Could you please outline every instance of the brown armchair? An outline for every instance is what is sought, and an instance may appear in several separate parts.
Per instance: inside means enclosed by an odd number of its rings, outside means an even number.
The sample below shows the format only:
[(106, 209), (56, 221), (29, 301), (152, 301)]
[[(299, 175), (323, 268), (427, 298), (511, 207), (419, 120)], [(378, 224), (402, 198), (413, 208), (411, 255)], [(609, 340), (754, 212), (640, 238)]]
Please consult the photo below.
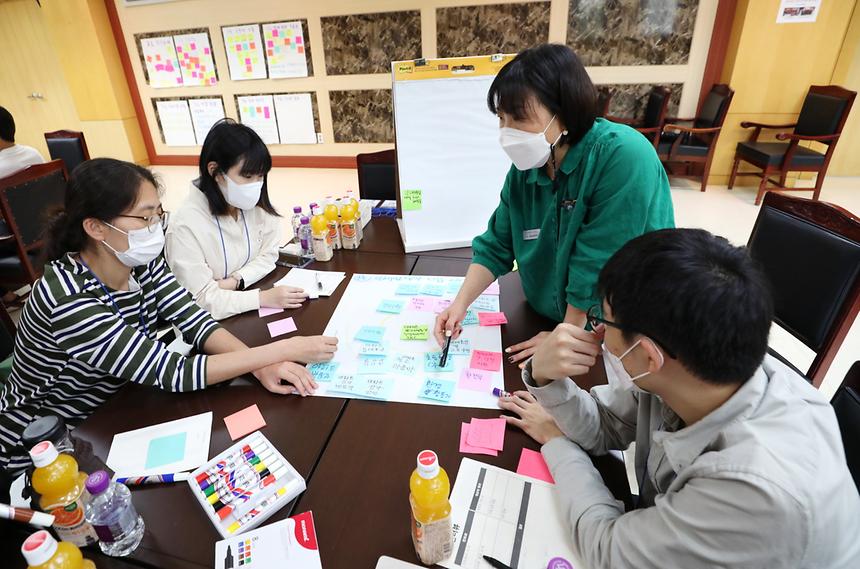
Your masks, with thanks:
[[(738, 143), (728, 188), (732, 189), (737, 176), (756, 176), (761, 178), (755, 204), (760, 204), (763, 195), (768, 191), (814, 191), (813, 199), (818, 200), (829, 163), (857, 93), (838, 86), (810, 86), (796, 123), (777, 125), (752, 122), (742, 122), (740, 127), (753, 129), (748, 141)], [(784, 185), (789, 171), (817, 172), (815, 188), (789, 188)], [(757, 139), (763, 129), (785, 130), (794, 128), (792, 132), (783, 132), (776, 135), (777, 142), (762, 142)], [(737, 173), (741, 160), (760, 168), (761, 172)], [(802, 142), (817, 142), (828, 146), (824, 153), (798, 144)], [(769, 177), (773, 174), (779, 174), (778, 182)], [(774, 185), (768, 188), (768, 182)]]
[(52, 160), (61, 159), (65, 162), (66, 171), (70, 173), (82, 162), (90, 159), (90, 158), (83, 132), (64, 130), (59, 130), (51, 132), (44, 133), (50, 156)]
[(615, 90), (609, 87), (603, 86), (597, 88), (597, 117), (605, 117), (609, 114), (609, 110), (613, 96), (614, 96)]
[(606, 119), (631, 126), (651, 140), (652, 144), (657, 148), (658, 143), (663, 126), (665, 122), (666, 115), (671, 96), (671, 91), (668, 87), (654, 86), (649, 93), (643, 117), (641, 121), (608, 115), (606, 115)]
[[(734, 92), (728, 85), (718, 84), (713, 86), (701, 106), (696, 117), (687, 119), (672, 117), (667, 117), (657, 148), (658, 155), (663, 163), (668, 165), (683, 164), (687, 170), (690, 164), (703, 164), (702, 171), (701, 192), (705, 191), (711, 165), (718, 138), (725, 120)], [(691, 123), (693, 126), (683, 126), (677, 123)]]
[(841, 385), (830, 401), (836, 415), (842, 437), (847, 464), (857, 487), (860, 491), (860, 361), (855, 361)]

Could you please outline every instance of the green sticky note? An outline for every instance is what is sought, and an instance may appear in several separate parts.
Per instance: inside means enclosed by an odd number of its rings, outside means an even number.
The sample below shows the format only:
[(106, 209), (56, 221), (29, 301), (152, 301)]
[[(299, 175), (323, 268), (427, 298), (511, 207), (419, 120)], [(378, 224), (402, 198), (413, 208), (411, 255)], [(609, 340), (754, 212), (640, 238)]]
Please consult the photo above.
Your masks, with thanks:
[(429, 325), (421, 325), (411, 324), (409, 325), (404, 325), (401, 330), (401, 340), (427, 340), (429, 336)]
[(422, 190), (404, 190), (401, 195), (401, 203), (404, 211), (418, 211), (422, 209)]
[(161, 437), (151, 440), (148, 447), (145, 465), (146, 469), (154, 468), (173, 463), (182, 459), (185, 455), (185, 448), (187, 433), (184, 432)]

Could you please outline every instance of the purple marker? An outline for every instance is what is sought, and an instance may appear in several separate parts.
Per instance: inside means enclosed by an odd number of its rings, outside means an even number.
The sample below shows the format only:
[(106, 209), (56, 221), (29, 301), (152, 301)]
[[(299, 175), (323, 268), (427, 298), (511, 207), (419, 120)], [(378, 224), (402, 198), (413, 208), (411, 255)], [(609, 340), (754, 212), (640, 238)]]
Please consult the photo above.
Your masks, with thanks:
[(574, 569), (573, 565), (568, 561), (563, 558), (557, 557), (550, 560), (548, 564), (547, 569)]
[(512, 396), (512, 394), (501, 389), (497, 388), (493, 388), (492, 392), (494, 396), (502, 398), (507, 398)]

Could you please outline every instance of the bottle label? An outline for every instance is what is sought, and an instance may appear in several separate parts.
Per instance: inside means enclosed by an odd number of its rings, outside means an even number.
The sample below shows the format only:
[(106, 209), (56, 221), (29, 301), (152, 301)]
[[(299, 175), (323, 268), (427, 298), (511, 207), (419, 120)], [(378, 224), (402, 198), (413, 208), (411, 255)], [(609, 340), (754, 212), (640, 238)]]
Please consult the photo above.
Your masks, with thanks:
[(114, 519), (105, 524), (94, 524), (92, 526), (100, 541), (107, 543), (111, 543), (123, 538), (128, 534), (133, 531), (138, 522), (138, 515), (136, 511), (133, 507), (126, 507)]
[(333, 249), (341, 249), (341, 244), (340, 233), (337, 221), (328, 221), (328, 240), (331, 245)]
[(453, 540), (452, 521), (450, 515), (442, 519), (424, 524), (416, 520), (413, 512), (412, 517), (412, 538), (416, 553), (421, 561), (427, 565), (438, 563), (451, 556), (453, 549)]
[(328, 233), (324, 236), (318, 235), (313, 237), (313, 253), (317, 261), (327, 261), (331, 259), (333, 255), (331, 246), (328, 241)]
[(56, 532), (62, 541), (68, 541), (80, 547), (96, 543), (97, 539), (97, 535), (93, 528), (85, 519), (83, 502), (79, 499), (72, 502), (64, 506), (57, 506), (52, 508), (48, 508), (48, 513), (55, 516), (53, 528)]

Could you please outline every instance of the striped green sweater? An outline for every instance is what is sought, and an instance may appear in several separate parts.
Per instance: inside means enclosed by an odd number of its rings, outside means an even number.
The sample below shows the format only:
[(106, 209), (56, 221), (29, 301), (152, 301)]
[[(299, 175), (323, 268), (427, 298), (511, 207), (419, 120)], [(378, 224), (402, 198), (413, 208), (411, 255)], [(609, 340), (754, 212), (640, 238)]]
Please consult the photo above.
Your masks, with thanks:
[(58, 414), (74, 427), (129, 381), (176, 392), (203, 389), (206, 385), (206, 355), (186, 357), (167, 350), (166, 345), (154, 339), (155, 331), (171, 324), (176, 325), (186, 341), (200, 351), (210, 335), (219, 327), (205, 311), (194, 303), (189, 293), (179, 285), (162, 257), (132, 270), (132, 291), (110, 291), (113, 301), (89, 270), (70, 255), (45, 265), (44, 275), (37, 283), (23, 312), (16, 339), (13, 370), (0, 395), (0, 467), (14, 472), (26, 467), (30, 461), (20, 440), (23, 430), (34, 418), (47, 414)]

